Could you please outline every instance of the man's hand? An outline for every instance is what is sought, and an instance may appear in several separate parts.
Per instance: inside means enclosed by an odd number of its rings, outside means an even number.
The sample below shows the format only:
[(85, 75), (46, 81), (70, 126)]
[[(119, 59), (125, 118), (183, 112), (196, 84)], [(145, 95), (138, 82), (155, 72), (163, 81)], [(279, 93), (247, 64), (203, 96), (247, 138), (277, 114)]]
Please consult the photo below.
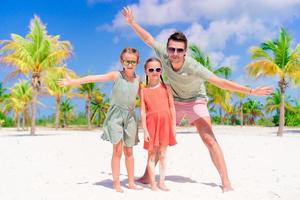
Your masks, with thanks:
[(129, 25), (133, 23), (134, 19), (133, 13), (132, 9), (128, 6), (126, 7), (124, 7), (122, 13), (125, 18), (126, 21)]

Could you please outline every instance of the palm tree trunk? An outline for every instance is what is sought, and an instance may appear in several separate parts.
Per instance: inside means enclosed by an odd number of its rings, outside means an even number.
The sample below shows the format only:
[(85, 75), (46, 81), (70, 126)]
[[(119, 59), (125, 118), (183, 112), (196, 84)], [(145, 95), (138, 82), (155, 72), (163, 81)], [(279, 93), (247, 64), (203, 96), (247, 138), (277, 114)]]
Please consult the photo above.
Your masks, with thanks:
[(55, 129), (57, 130), (59, 127), (59, 123), (60, 109), (60, 105), (61, 101), (60, 97), (57, 97), (56, 100), (56, 105), (55, 120)]
[(101, 109), (103, 108), (100, 108), (98, 112), (98, 127), (100, 127), (101, 123)]
[(63, 118), (64, 126), (65, 127), (67, 127), (67, 117), (65, 113), (64, 114)]
[(288, 83), (286, 82), (284, 77), (279, 81), (280, 93), (280, 107), (279, 122), (279, 126), (277, 134), (277, 136), (283, 136), (283, 131), (285, 123), (285, 91), (288, 86)]
[(280, 99), (280, 107), (279, 122), (279, 126), (277, 134), (277, 136), (283, 136), (283, 132), (285, 121), (285, 95), (283, 92), (281, 92), (280, 97), (281, 101)]
[(241, 102), (240, 111), (240, 126), (243, 127), (243, 122), (244, 124), (243, 120), (244, 116), (243, 115), (243, 105)]
[(26, 103), (25, 111), (24, 111), (25, 125), (24, 124), (25, 127), (26, 132), (28, 130), (29, 120), (29, 107)]
[(91, 116), (90, 103), (90, 99), (92, 98), (88, 97), (86, 101), (86, 111), (87, 115), (88, 129), (91, 129)]
[(222, 112), (222, 108), (220, 106), (219, 112), (220, 120), (220, 124), (223, 125), (224, 124), (223, 119)]
[(20, 116), (18, 112), (16, 116), (17, 118), (17, 131), (20, 131)]
[(37, 103), (37, 98), (38, 92), (36, 88), (34, 86), (33, 90), (32, 103), (32, 117), (31, 126), (30, 135), (35, 135), (36, 127), (36, 122), (35, 124), (36, 119)]
[(26, 112), (25, 114), (26, 111), (23, 112), (22, 125), (22, 129), (24, 132), (25, 128), (25, 121), (26, 123), (25, 118)]

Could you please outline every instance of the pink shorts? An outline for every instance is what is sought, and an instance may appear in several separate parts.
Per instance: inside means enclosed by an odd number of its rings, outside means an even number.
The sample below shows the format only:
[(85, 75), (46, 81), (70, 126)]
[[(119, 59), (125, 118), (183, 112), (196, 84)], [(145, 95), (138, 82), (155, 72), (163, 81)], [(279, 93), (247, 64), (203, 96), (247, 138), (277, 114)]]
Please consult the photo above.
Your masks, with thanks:
[(207, 101), (202, 99), (198, 99), (193, 101), (185, 102), (174, 101), (175, 108), (176, 112), (176, 124), (180, 124), (180, 123), (184, 116), (185, 117), (186, 117), (190, 124), (191, 124), (196, 120), (202, 117), (210, 117), (209, 112), (207, 106)]

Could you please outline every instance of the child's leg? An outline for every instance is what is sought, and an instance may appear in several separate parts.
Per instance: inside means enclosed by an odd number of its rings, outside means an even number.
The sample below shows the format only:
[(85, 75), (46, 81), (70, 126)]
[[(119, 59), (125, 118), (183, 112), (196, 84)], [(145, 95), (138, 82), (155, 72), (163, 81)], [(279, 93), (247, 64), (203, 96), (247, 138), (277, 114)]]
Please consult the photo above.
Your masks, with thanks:
[(136, 186), (134, 180), (134, 162), (133, 151), (132, 147), (124, 147), (125, 163), (127, 169), (128, 177), (128, 188), (131, 189), (143, 189), (141, 188)]
[(159, 149), (159, 168), (160, 176), (159, 187), (160, 189), (165, 191), (169, 191), (169, 190), (165, 185), (165, 174), (167, 162), (166, 159), (167, 146), (160, 146)]
[[(148, 162), (146, 167), (145, 170), (145, 171), (142, 177), (140, 177), (137, 181), (144, 184), (148, 184), (150, 183), (150, 179), (148, 171)], [(158, 156), (159, 158), (158, 154), (158, 150), (157, 153), (157, 155), (155, 157), (155, 167), (158, 162)], [(149, 160), (149, 155), (148, 153), (148, 159), (146, 160)]]
[(157, 185), (155, 179), (155, 166), (156, 162), (155, 162), (156, 160), (158, 149), (156, 149), (152, 151), (148, 151), (148, 156), (147, 167), (149, 179), (149, 181), (151, 185), (151, 189), (154, 191), (158, 190)]
[(111, 163), (112, 172), (113, 180), (113, 185), (114, 189), (118, 192), (123, 192), (123, 191), (121, 187), (119, 178), (120, 174), (120, 160), (122, 155), (123, 143), (121, 140), (119, 143), (113, 145), (113, 153)]

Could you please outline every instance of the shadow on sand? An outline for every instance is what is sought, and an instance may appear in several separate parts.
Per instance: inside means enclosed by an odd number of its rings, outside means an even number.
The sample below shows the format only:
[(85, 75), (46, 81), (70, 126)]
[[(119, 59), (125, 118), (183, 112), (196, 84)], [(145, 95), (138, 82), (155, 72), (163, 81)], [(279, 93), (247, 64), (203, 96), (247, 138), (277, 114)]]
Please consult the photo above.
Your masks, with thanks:
[[(178, 183), (198, 183), (198, 182), (194, 180), (189, 177), (187, 177), (176, 175), (168, 175), (170, 176), (166, 176), (165, 179), (166, 180)], [(156, 176), (156, 179), (159, 179), (159, 176)]]

